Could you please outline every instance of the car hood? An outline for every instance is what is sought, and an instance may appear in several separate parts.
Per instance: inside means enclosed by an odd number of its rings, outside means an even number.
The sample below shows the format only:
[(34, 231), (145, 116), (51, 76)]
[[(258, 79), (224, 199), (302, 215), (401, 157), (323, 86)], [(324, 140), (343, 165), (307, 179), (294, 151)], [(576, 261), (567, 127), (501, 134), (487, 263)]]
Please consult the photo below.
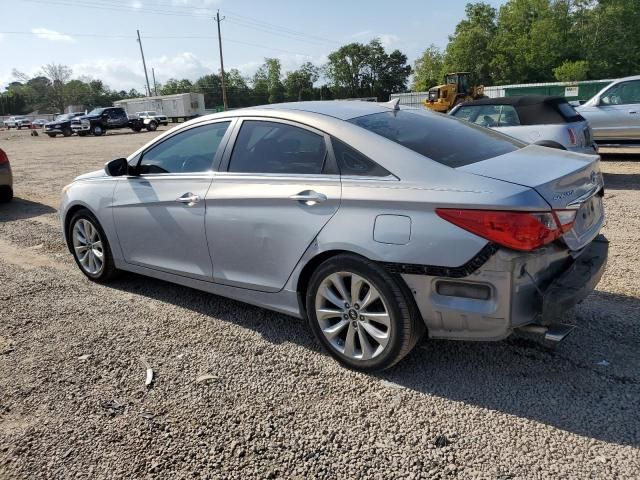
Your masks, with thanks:
[(76, 117), (72, 120), (77, 120), (79, 121), (85, 119), (96, 119), (101, 117), (98, 115), (81, 115), (83, 116)]
[(598, 190), (603, 186), (603, 182), (598, 155), (585, 155), (534, 145), (530, 145), (513, 152), (462, 167), (458, 170), (533, 188), (555, 209), (565, 208), (586, 194), (594, 190)]
[(83, 180), (87, 180), (96, 178), (100, 178), (108, 176), (104, 169), (100, 169), (102, 170), (98, 170), (91, 172), (83, 174), (75, 178), (74, 181)]

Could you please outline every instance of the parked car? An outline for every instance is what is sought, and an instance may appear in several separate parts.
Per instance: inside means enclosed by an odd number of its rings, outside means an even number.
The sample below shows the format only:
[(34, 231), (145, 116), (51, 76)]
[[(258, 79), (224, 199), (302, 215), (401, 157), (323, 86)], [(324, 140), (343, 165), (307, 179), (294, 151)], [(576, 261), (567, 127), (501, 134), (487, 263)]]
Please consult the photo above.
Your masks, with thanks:
[(167, 116), (163, 114), (160, 114), (154, 111), (145, 111), (141, 112), (136, 112), (136, 115), (144, 120), (145, 126), (150, 124), (151, 122), (155, 122), (156, 126), (159, 125), (167, 126), (169, 122)]
[(229, 297), (302, 318), (307, 317), (314, 334), (334, 357), (351, 368), (375, 371), (393, 365), (410, 352), (425, 330), (430, 338), (498, 340), (527, 325), (547, 334), (548, 338), (562, 339), (567, 330), (558, 326), (568, 308), (585, 298), (594, 288), (603, 273), (609, 245), (599, 233), (604, 220), (602, 176), (597, 155), (588, 156), (531, 145), (471, 123), (421, 109), (399, 108), (397, 104), (340, 101), (290, 103), (207, 115), (172, 128), (127, 157), (109, 161), (103, 170), (83, 175), (64, 188), (60, 212), (66, 242), (81, 271), (93, 281), (106, 282), (123, 269)]
[(564, 97), (530, 95), (498, 98), (485, 98), (459, 104), (449, 114), (458, 118), (499, 131), (529, 143), (581, 153), (593, 154), (597, 152), (597, 148), (592, 140), (591, 130), (588, 123), (567, 101)]
[(84, 115), (72, 119), (71, 124), (72, 130), (82, 136), (89, 134), (100, 136), (104, 134), (109, 130), (129, 128), (139, 133), (144, 126), (142, 119), (137, 118), (129, 118), (123, 108), (117, 107), (99, 107)]
[(0, 203), (10, 202), (13, 197), (13, 181), (11, 168), (9, 160), (7, 154), (0, 148)]
[(620, 79), (610, 84), (581, 106), (575, 109), (590, 123), (595, 141), (600, 145), (615, 146), (636, 145), (640, 144), (640, 76), (633, 76)]
[(23, 128), (30, 128), (31, 124), (31, 120), (26, 117), (22, 116), (13, 116), (4, 121), (4, 124), (7, 129), (15, 128), (19, 130)]
[(35, 128), (43, 128), (44, 126), (47, 122), (47, 120), (43, 119), (37, 119), (33, 121), (32, 124)]
[(52, 122), (48, 122), (45, 126), (45, 132), (49, 137), (53, 138), (60, 134), (66, 137), (71, 136), (74, 132), (71, 127), (72, 119), (80, 117), (85, 114), (82, 112), (72, 112), (70, 113), (62, 114), (57, 116)]

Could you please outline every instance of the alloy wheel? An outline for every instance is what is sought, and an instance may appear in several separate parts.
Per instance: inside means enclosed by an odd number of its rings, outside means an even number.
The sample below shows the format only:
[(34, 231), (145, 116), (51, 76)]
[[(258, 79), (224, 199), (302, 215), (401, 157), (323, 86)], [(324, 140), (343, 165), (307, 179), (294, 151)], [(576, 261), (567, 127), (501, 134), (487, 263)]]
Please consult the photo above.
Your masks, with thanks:
[(376, 357), (382, 353), (388, 345), (390, 337), (391, 321), (388, 308), (383, 297), (375, 286), (369, 280), (352, 272), (342, 271), (331, 274), (324, 279), (318, 288), (315, 300), (315, 309), (316, 317), (322, 332), (332, 347), (341, 354), (353, 360), (369, 360)]
[(81, 218), (74, 224), (73, 231), (73, 242), (74, 252), (78, 261), (85, 272), (91, 275), (97, 276), (103, 271), (105, 261), (103, 243), (98, 230), (94, 224), (85, 218)]

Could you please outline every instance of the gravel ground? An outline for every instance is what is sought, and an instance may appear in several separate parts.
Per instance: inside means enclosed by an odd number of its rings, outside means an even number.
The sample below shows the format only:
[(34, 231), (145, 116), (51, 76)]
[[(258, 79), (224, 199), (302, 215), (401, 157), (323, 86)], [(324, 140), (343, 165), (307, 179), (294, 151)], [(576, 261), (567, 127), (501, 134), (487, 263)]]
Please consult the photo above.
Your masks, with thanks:
[[(579, 328), (553, 350), (534, 337), (517, 335), (498, 343), (426, 341), (394, 369), (379, 375), (365, 375), (341, 368), (318, 348), (304, 322), (208, 294), (135, 275), (125, 275), (109, 287), (91, 283), (80, 274), (62, 242), (56, 212), (61, 188), (77, 174), (100, 168), (106, 160), (127, 154), (156, 134), (111, 134), (101, 138), (35, 138), (16, 132), (0, 132), (0, 144), (13, 162), (17, 198), (13, 204), (0, 206), (0, 478), (421, 478), (529, 479), (534, 478), (636, 478), (640, 477), (640, 165), (633, 157), (617, 157), (603, 164), (608, 189), (605, 200), (608, 217), (605, 233), (611, 241), (610, 263), (598, 290), (566, 317)], [(154, 384), (145, 388), (145, 360), (155, 370)]]

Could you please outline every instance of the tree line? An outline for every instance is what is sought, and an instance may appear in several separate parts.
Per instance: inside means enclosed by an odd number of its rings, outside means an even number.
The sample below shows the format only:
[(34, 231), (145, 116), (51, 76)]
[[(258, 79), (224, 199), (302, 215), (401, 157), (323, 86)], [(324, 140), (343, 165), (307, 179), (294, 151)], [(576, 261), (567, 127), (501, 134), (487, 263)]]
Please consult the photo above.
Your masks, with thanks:
[(640, 3), (636, 0), (510, 0), (497, 9), (484, 2), (466, 4), (464, 19), (458, 23), (444, 51), (431, 44), (415, 63), (413, 89), (420, 92), (441, 82), (445, 71), (469, 71), (474, 81), (486, 85), (498, 85), (555, 81), (575, 81), (621, 77), (640, 73)]
[[(613, 78), (640, 73), (640, 11), (637, 0), (508, 0), (499, 10), (484, 2), (468, 3), (465, 9), (465, 17), (459, 21), (444, 50), (431, 44), (411, 66), (406, 55), (399, 50), (387, 51), (377, 38), (367, 43), (349, 43), (330, 53), (326, 64), (320, 66), (307, 62), (294, 70), (285, 72), (278, 58), (266, 58), (252, 77), (245, 77), (235, 68), (225, 73), (229, 107), (234, 108), (287, 101), (372, 97), (386, 101), (390, 94), (410, 90), (423, 91), (442, 82), (445, 72), (470, 71), (474, 82), (490, 85)], [(71, 69), (65, 65), (48, 64), (33, 78), (14, 70), (15, 80), (0, 95), (0, 114), (18, 114), (39, 110), (43, 112), (61, 112), (68, 105), (83, 105), (87, 107), (110, 105), (116, 100), (144, 96), (139, 91), (113, 91), (100, 80), (84, 78), (73, 79)], [(212, 73), (195, 80), (173, 78), (156, 87), (160, 95), (192, 92), (203, 93), (207, 108), (223, 105), (221, 74)]]

